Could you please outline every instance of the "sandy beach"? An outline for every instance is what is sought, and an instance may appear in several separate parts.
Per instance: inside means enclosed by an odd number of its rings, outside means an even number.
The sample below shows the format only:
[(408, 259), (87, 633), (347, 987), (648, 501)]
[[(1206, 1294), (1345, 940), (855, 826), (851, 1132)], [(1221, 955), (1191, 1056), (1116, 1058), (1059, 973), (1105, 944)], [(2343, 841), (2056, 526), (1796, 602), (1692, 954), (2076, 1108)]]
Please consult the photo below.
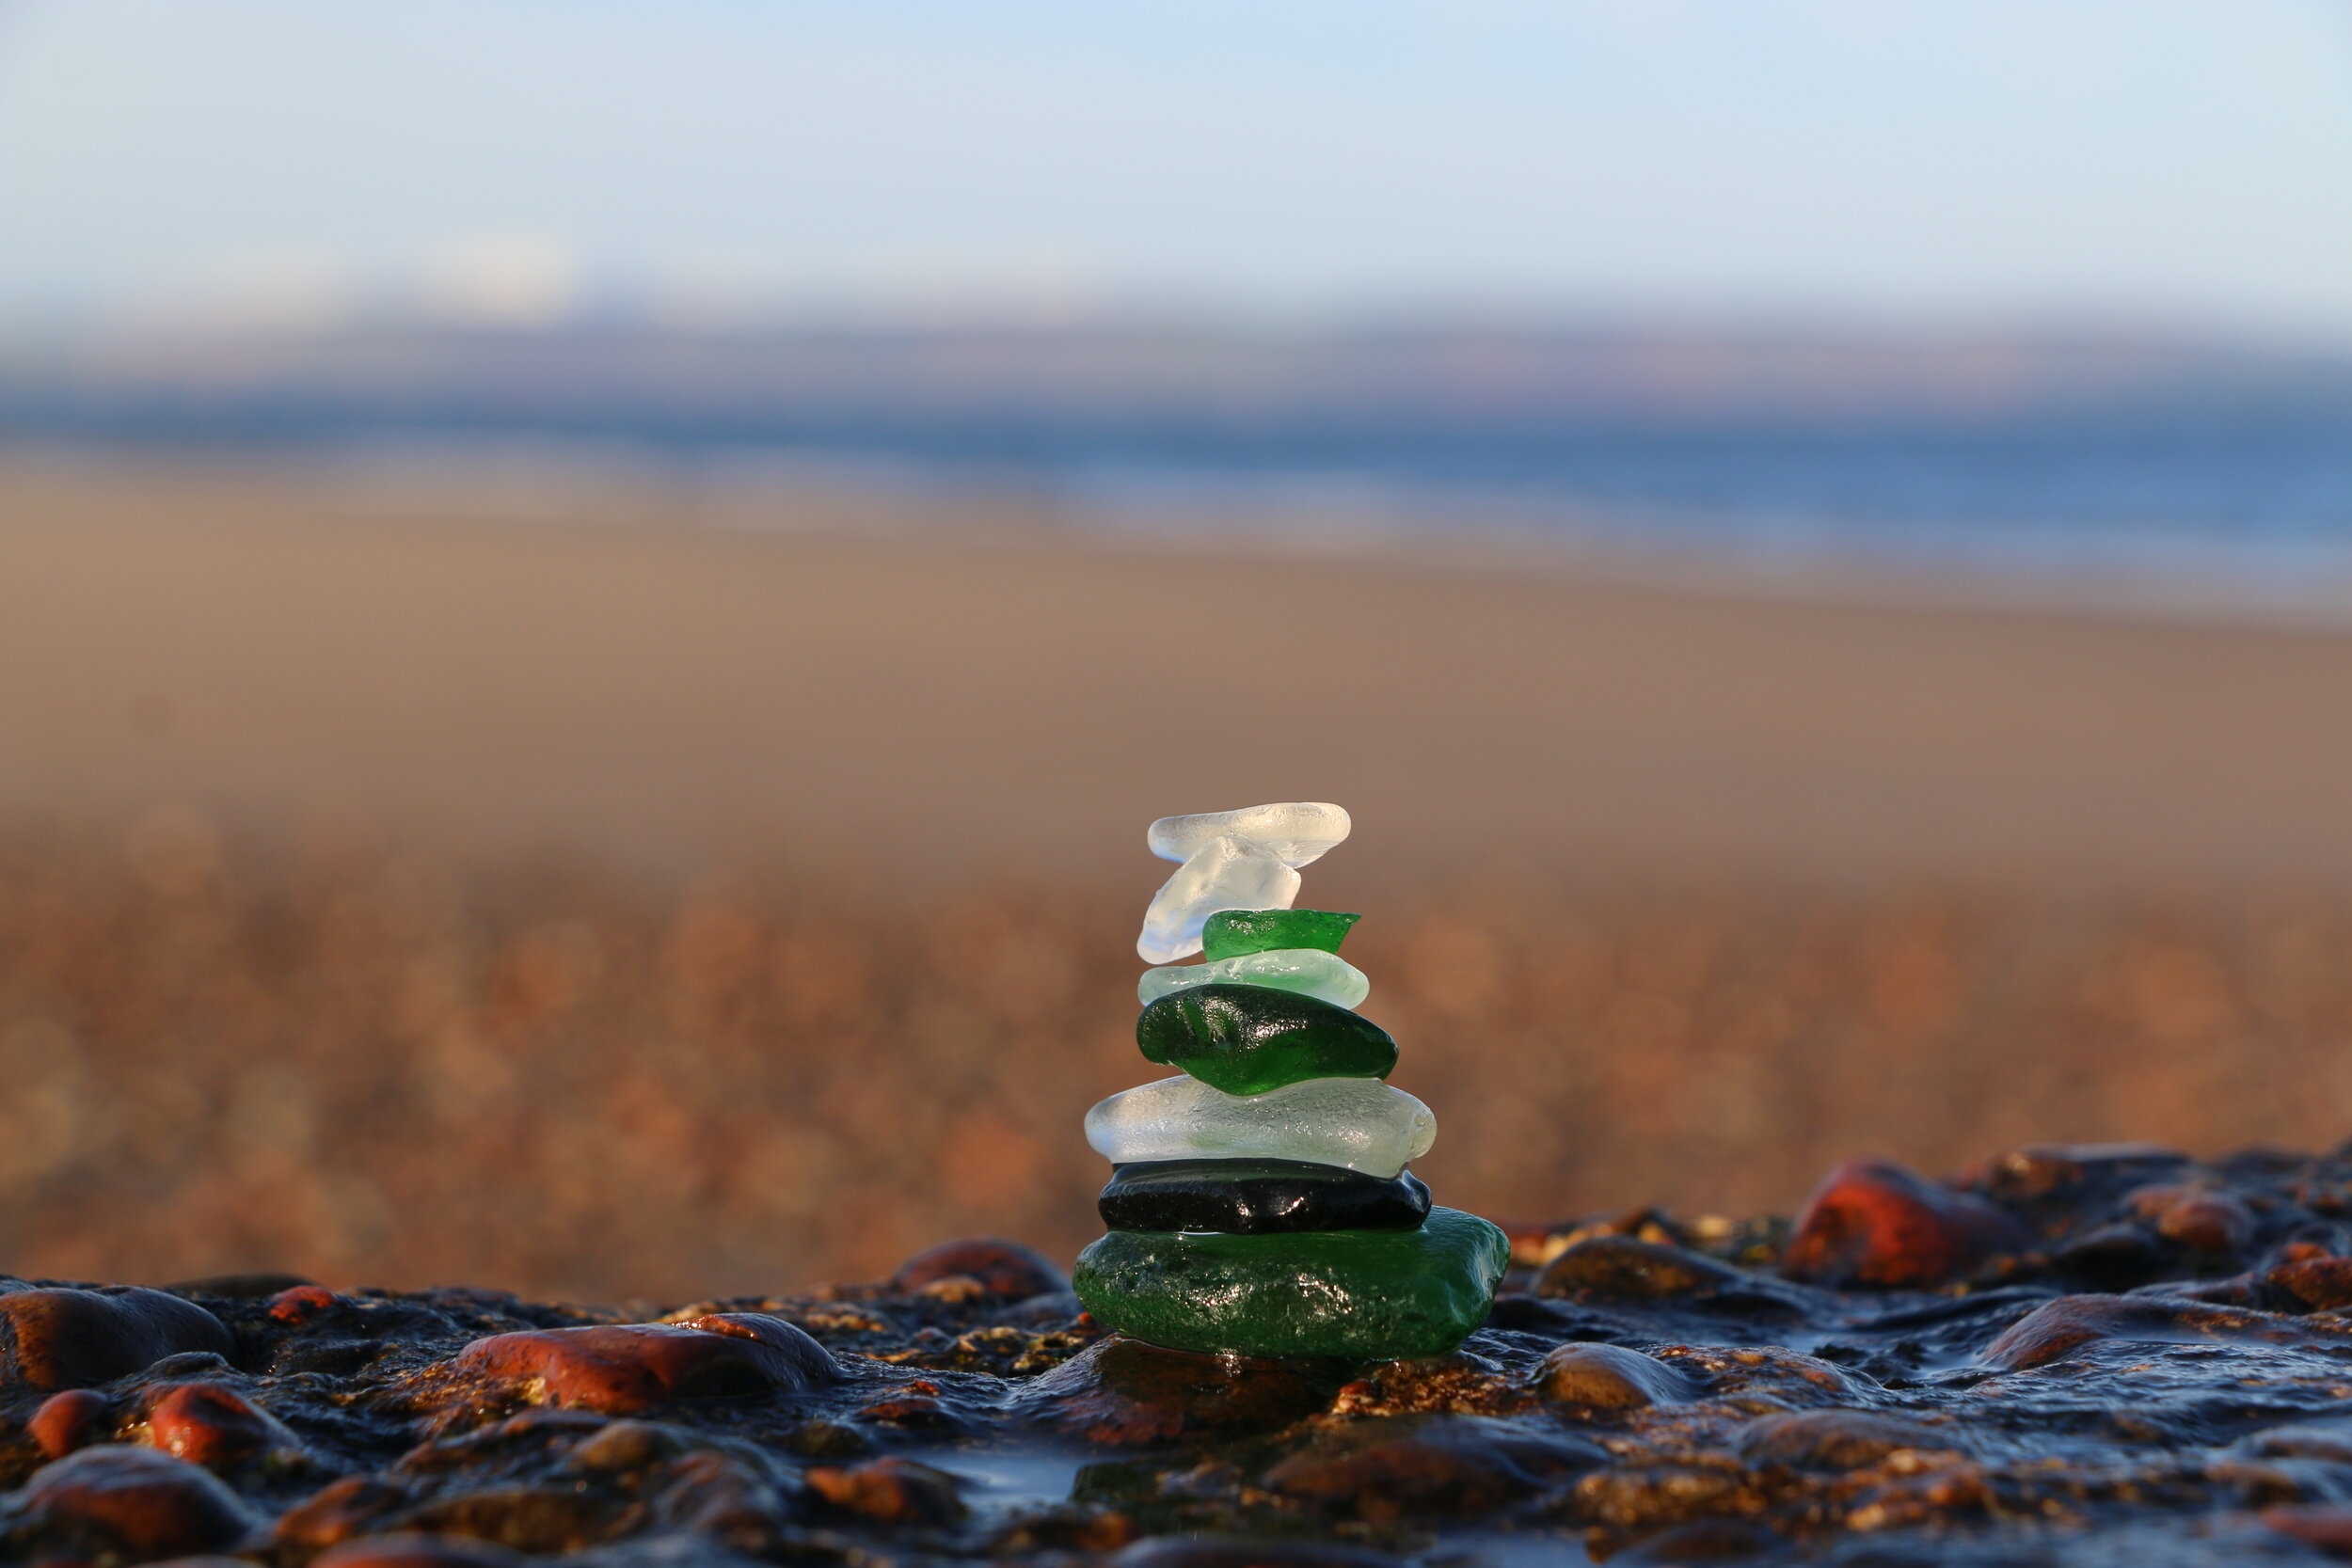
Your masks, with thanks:
[(222, 468), (108, 470), (22, 462), (0, 475), (0, 806), (135, 808), (179, 800), (234, 814), (364, 810), (464, 835), (577, 842), (687, 865), (748, 846), (875, 861), (896, 877), (1003, 870), (1149, 876), (1130, 851), (1149, 816), (1268, 797), (1343, 799), (1362, 826), (1333, 879), (1504, 858), (1560, 867), (1835, 878), (2050, 872), (2134, 881), (2352, 876), (2352, 635), (1643, 587), (1534, 565), (1459, 566), (1122, 546), (909, 501), (898, 515), (827, 498), (718, 520), (655, 492), (559, 495), (518, 515), (489, 498)]

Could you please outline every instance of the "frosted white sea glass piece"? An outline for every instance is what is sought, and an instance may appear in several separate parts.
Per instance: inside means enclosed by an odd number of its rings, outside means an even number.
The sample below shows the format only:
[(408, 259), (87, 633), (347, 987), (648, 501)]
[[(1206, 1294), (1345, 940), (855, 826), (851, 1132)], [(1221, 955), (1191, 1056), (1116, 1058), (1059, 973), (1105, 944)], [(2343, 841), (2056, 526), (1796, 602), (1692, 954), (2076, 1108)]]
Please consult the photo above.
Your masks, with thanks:
[(1097, 1103), (1085, 1117), (1089, 1146), (1114, 1164), (1183, 1159), (1261, 1157), (1298, 1160), (1350, 1168), (1384, 1179), (1392, 1178), (1433, 1145), (1436, 1128), (1434, 1114), (1418, 1099), (1375, 1079), (1343, 1078), (1311, 1079), (1253, 1097), (1232, 1096), (1187, 1076), (1176, 1076), (1124, 1091)]
[(1353, 827), (1348, 812), (1327, 802), (1279, 802), (1228, 811), (1161, 818), (1148, 829), (1147, 842), (1153, 855), (1175, 861), (1187, 861), (1214, 838), (1232, 833), (1264, 846), (1294, 869), (1309, 864), (1345, 839)]
[(1296, 897), (1302, 879), (1268, 847), (1234, 834), (1209, 838), (1167, 881), (1148, 907), (1136, 952), (1148, 962), (1166, 965), (1202, 950), (1202, 929), (1208, 915), (1229, 910), (1288, 909)]
[(1200, 964), (1161, 966), (1148, 970), (1139, 977), (1138, 999), (1146, 1006), (1168, 994), (1201, 984), (1250, 984), (1301, 993), (1346, 1008), (1358, 1008), (1370, 993), (1368, 976), (1336, 954), (1317, 949), (1296, 948), (1263, 951)]

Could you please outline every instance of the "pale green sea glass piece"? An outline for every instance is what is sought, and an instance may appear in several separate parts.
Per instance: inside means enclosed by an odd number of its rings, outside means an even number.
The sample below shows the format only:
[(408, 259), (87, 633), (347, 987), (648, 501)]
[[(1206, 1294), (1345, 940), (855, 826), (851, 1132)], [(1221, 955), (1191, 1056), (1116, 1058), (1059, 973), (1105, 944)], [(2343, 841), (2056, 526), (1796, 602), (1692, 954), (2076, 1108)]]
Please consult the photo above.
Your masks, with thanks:
[(1265, 951), (1198, 964), (1160, 966), (1146, 971), (1138, 981), (1138, 999), (1145, 1006), (1179, 990), (1204, 984), (1246, 984), (1296, 992), (1352, 1010), (1369, 996), (1369, 977), (1335, 954), (1308, 947)]
[(1114, 1164), (1231, 1157), (1292, 1159), (1346, 1167), (1391, 1179), (1430, 1148), (1437, 1130), (1433, 1112), (1416, 1098), (1373, 1078), (1316, 1078), (1248, 1098), (1228, 1094), (1192, 1077), (1180, 1075), (1113, 1095), (1088, 1111), (1085, 1126), (1089, 1146)]

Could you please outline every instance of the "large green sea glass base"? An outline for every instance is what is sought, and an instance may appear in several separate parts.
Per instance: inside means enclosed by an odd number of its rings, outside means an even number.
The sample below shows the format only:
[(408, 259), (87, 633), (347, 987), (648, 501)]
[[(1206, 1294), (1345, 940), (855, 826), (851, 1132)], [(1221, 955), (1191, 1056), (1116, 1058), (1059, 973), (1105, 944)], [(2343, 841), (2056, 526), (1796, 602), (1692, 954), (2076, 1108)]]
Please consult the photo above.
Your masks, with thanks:
[(1432, 1356), (1451, 1351), (1486, 1319), (1508, 1261), (1509, 1243), (1501, 1229), (1476, 1215), (1433, 1207), (1422, 1228), (1407, 1231), (1333, 1231), (1256, 1235), (1114, 1231), (1089, 1246), (1077, 1260), (1073, 1286), (1096, 1321), (1127, 1335), (1175, 1350), (1248, 1355), (1387, 1359)]

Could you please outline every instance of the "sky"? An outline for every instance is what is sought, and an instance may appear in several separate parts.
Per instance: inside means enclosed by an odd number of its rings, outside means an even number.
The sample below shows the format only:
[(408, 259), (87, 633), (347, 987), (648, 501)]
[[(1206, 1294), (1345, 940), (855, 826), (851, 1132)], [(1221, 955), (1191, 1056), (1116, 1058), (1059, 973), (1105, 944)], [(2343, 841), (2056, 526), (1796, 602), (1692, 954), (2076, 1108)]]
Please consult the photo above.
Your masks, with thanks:
[(771, 309), (1156, 306), (1313, 315), (1417, 309), (1953, 320), (2129, 320), (2352, 341), (2352, 0), (0, 0), (0, 315), (18, 322), (199, 308), (328, 318), (373, 301), (527, 323), (616, 300), (691, 316)]

